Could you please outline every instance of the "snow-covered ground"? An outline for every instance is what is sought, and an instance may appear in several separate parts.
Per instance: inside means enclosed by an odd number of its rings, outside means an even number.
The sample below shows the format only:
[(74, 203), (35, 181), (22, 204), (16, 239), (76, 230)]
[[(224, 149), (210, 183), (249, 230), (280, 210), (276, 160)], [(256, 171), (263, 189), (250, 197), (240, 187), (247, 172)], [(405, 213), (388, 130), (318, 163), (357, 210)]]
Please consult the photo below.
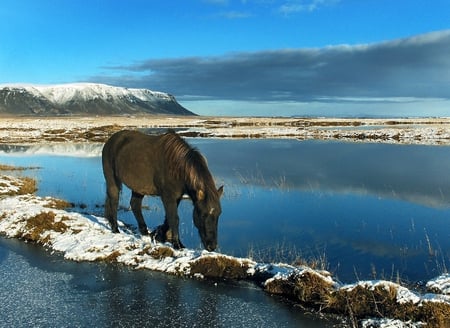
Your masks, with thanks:
[[(426, 283), (431, 293), (420, 294), (390, 281), (363, 281), (349, 285), (341, 285), (327, 271), (318, 271), (305, 267), (298, 267), (282, 264), (258, 263), (248, 258), (237, 258), (219, 253), (188, 249), (176, 250), (168, 244), (163, 245), (156, 243), (149, 237), (142, 237), (127, 225), (120, 224), (120, 234), (115, 234), (110, 231), (107, 221), (102, 217), (78, 213), (70, 210), (60, 209), (59, 201), (49, 197), (39, 197), (32, 194), (19, 194), (20, 186), (25, 182), (20, 178), (0, 174), (0, 234), (12, 238), (18, 238), (41, 244), (51, 252), (60, 252), (66, 259), (76, 261), (109, 261), (121, 263), (139, 269), (146, 269), (164, 272), (175, 275), (187, 276), (200, 279), (212, 278), (242, 279), (260, 282), (268, 292), (284, 295), (290, 297), (295, 296), (294, 291), (307, 282), (313, 282), (313, 287), (324, 291), (326, 300), (330, 295), (349, 294), (357, 288), (368, 291), (385, 290), (389, 293), (395, 293), (395, 301), (398, 306), (411, 305), (419, 308), (431, 302), (439, 303), (450, 312), (450, 274), (444, 274)], [(363, 327), (423, 327), (422, 323), (403, 322), (395, 319), (389, 320), (385, 318), (381, 320), (369, 319), (362, 323)], [(314, 300), (307, 299), (303, 302), (314, 304)]]

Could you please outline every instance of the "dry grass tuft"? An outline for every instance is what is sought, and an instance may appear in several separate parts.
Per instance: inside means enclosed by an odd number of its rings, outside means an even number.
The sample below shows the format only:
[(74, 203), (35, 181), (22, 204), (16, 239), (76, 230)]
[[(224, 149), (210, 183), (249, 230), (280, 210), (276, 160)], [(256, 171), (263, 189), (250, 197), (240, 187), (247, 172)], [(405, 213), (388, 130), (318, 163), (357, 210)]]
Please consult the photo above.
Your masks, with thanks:
[(382, 318), (395, 318), (403, 321), (422, 322), (427, 322), (427, 327), (444, 328), (450, 326), (450, 303), (423, 301), (419, 303), (407, 302), (401, 303), (397, 302), (397, 297), (398, 287), (391, 285), (376, 286), (373, 288), (369, 288), (359, 285), (351, 290), (340, 289), (334, 292), (328, 305), (331, 310), (335, 312), (357, 318), (377, 317)]
[(7, 218), (7, 213), (1, 213), (0, 216), (0, 221), (6, 218)]
[[(359, 285), (351, 289), (340, 289), (334, 292), (329, 296), (327, 307), (338, 313), (343, 313), (352, 317), (362, 318), (371, 316), (384, 317), (391, 317), (400, 307), (396, 300), (397, 290), (394, 286), (390, 286), (387, 288), (384, 286), (377, 286), (372, 289), (361, 285)], [(395, 314), (394, 317), (399, 318)]]
[(249, 277), (248, 270), (251, 264), (244, 262), (240, 261), (231, 257), (219, 255), (217, 256), (204, 256), (190, 263), (190, 273), (193, 275), (197, 274), (201, 274), (207, 278), (235, 279), (245, 279)]
[(143, 255), (148, 254), (149, 250), (151, 250), (153, 247), (150, 245), (146, 245), (142, 250), (138, 252), (138, 255), (142, 256)]
[(292, 272), (288, 277), (281, 279), (273, 278), (275, 279), (269, 279), (264, 286), (266, 291), (273, 294), (283, 295), (289, 298), (306, 305), (311, 305), (315, 307), (321, 307), (327, 304), (331, 293), (334, 289), (333, 282), (315, 271), (311, 270), (305, 270), (298, 272)]
[(112, 263), (117, 262), (117, 258), (122, 254), (117, 250), (115, 251), (114, 251), (107, 256), (102, 259), (102, 260), (106, 262), (110, 262)]
[(94, 127), (88, 130), (89, 131), (80, 132), (77, 136), (77, 138), (90, 141), (93, 142), (105, 142), (108, 138), (110, 136), (114, 133), (119, 131), (123, 129), (123, 127), (116, 124), (112, 124), (114, 125), (107, 125), (98, 127)]
[(438, 328), (446, 328), (450, 327), (450, 304), (441, 302), (433, 302), (423, 302), (421, 307), (419, 309), (418, 320), (422, 321), (427, 322), (427, 327)]
[(55, 209), (65, 209), (74, 207), (75, 206), (71, 203), (64, 200), (52, 198), (49, 201), (44, 207)]
[(9, 165), (0, 164), (0, 171), (21, 171), (26, 169), (22, 167), (11, 166)]
[(84, 128), (77, 128), (67, 129), (63, 128), (46, 130), (42, 132), (41, 138), (46, 141), (55, 142), (80, 141), (103, 142), (111, 135), (116, 132), (122, 129), (123, 127), (119, 125), (115, 124), (101, 126), (88, 128), (87, 130)]
[(165, 246), (157, 246), (148, 250), (148, 254), (155, 259), (159, 259), (157, 260), (163, 259), (169, 257), (173, 257), (175, 256), (175, 252), (174, 251), (171, 247)]
[[(6, 193), (6, 195), (12, 196), (28, 194), (32, 194), (37, 191), (37, 183), (35, 179), (27, 177), (20, 177), (14, 178), (6, 176), (4, 179), (10, 180), (15, 179), (13, 185), (19, 189), (17, 190), (12, 190)], [(36, 167), (25, 167), (13, 166), (2, 164), (0, 164), (0, 171), (22, 171), (30, 169), (36, 169)], [(5, 187), (4, 183), (2, 186)]]
[(21, 182), (20, 186), (19, 184), (19, 189), (17, 193), (19, 195), (32, 194), (36, 192), (37, 190), (37, 184), (35, 179), (27, 177), (22, 177), (24, 178), (20, 178)]
[(27, 240), (40, 243), (45, 244), (49, 242), (48, 237), (48, 233), (45, 237), (44, 235), (45, 232), (52, 231), (63, 233), (68, 229), (67, 225), (63, 222), (64, 218), (58, 221), (55, 220), (56, 216), (55, 213), (50, 211), (51, 212), (43, 212), (35, 216), (28, 219), (25, 227), (26, 231), (21, 237)]
[(8, 176), (2, 176), (2, 181), (0, 181), (0, 188), (2, 188), (1, 194), (7, 196), (15, 196), (28, 194), (32, 194), (37, 191), (37, 185), (36, 180), (28, 177), (24, 177), (16, 178)]

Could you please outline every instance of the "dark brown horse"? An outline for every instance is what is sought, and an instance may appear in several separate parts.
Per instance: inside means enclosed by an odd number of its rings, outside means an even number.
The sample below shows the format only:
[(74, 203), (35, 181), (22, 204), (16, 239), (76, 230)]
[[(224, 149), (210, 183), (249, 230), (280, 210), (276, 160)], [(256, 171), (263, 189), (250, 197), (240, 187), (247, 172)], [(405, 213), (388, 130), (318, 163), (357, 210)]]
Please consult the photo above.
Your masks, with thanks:
[(160, 196), (165, 210), (165, 222), (152, 233), (159, 242), (171, 242), (176, 249), (184, 247), (179, 238), (179, 228), (178, 205), (185, 193), (192, 199), (194, 206), (193, 217), (194, 223), (198, 230), (204, 247), (211, 252), (217, 247), (217, 233), (218, 219), (221, 212), (220, 198), (223, 191), (223, 187), (216, 189), (213, 178), (208, 169), (206, 161), (200, 153), (175, 133), (171, 132), (158, 136), (151, 136), (135, 131), (124, 130), (112, 135), (103, 147), (102, 156), (103, 170), (106, 181), (106, 189), (105, 216), (109, 221), (113, 232), (119, 232), (117, 221), (117, 207), (122, 183), (132, 190), (132, 194), (130, 204), (139, 227), (140, 232), (144, 235), (148, 234), (147, 226), (143, 217), (141, 207), (144, 195), (151, 195)]

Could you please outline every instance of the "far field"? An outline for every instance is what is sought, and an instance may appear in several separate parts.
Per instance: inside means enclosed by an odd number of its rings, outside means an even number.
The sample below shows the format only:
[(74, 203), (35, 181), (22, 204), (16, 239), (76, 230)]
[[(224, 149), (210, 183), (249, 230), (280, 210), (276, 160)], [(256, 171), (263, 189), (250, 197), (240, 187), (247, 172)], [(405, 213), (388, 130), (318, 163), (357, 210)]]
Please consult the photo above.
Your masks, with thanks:
[(188, 137), (246, 138), (292, 138), (302, 140), (316, 139), (321, 140), (339, 140), (363, 142), (378, 142), (416, 144), (450, 144), (450, 118), (379, 119), (339, 118), (311, 118), (247, 117), (155, 116), (131, 116), (85, 117), (72, 116), (68, 117), (0, 117), (0, 144), (22, 144), (72, 141), (73, 142), (104, 142), (109, 135), (116, 131), (127, 128), (132, 129), (175, 129), (182, 135)]

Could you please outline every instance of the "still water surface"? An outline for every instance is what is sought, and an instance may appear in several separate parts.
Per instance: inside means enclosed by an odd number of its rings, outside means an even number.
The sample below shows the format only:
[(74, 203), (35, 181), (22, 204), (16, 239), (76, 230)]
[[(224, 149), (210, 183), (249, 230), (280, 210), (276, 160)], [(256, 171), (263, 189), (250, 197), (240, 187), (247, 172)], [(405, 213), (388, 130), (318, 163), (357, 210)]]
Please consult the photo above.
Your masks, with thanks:
[(174, 277), (145, 270), (137, 271), (111, 264), (81, 263), (67, 261), (60, 257), (46, 252), (39, 246), (27, 244), (17, 240), (0, 238), (0, 311), (2, 315), (0, 327), (209, 327), (332, 327), (333, 321), (310, 314), (306, 314), (300, 309), (279, 299), (268, 295), (258, 288), (248, 285), (232, 285), (220, 282), (216, 283)]
[[(358, 279), (387, 278), (414, 282), (435, 277), (450, 266), (450, 148), (441, 146), (396, 145), (284, 140), (238, 140), (192, 139), (191, 144), (195, 146), (207, 157), (210, 169), (215, 177), (218, 185), (225, 184), (225, 194), (222, 201), (223, 212), (219, 224), (219, 243), (221, 252), (237, 256), (251, 256), (257, 260), (291, 262), (299, 258), (319, 262), (343, 282), (353, 282)], [(39, 178), (39, 195), (61, 197), (81, 206), (83, 211), (102, 215), (105, 189), (99, 154), (101, 146), (72, 146), (71, 152), (89, 153), (97, 156), (64, 156), (14, 148), (0, 154), (0, 163), (42, 167), (25, 173)], [(93, 266), (89, 270), (116, 270), (125, 282), (130, 280), (149, 288), (156, 277), (165, 283), (169, 281), (178, 288), (190, 290), (195, 282), (175, 279), (149, 273), (138, 273), (116, 268)], [(192, 206), (189, 200), (180, 203), (181, 235), (184, 244), (190, 247), (201, 247), (197, 232), (192, 223)], [(159, 198), (146, 198), (146, 220), (150, 228), (163, 222), (164, 213)], [(129, 192), (124, 190), (121, 202), (124, 208), (119, 215), (121, 219), (134, 224), (134, 218), (128, 210)], [(204, 286), (206, 296), (198, 296), (202, 302), (211, 291)], [(129, 294), (128, 287), (123, 286), (123, 293)], [(256, 299), (267, 299), (259, 293)], [(222, 303), (220, 295), (214, 302)], [(244, 294), (257, 292), (246, 289)], [(224, 308), (220, 308), (221, 315), (225, 315)], [(291, 315), (284, 313), (289, 322)], [(266, 307), (272, 305), (263, 301)]]

